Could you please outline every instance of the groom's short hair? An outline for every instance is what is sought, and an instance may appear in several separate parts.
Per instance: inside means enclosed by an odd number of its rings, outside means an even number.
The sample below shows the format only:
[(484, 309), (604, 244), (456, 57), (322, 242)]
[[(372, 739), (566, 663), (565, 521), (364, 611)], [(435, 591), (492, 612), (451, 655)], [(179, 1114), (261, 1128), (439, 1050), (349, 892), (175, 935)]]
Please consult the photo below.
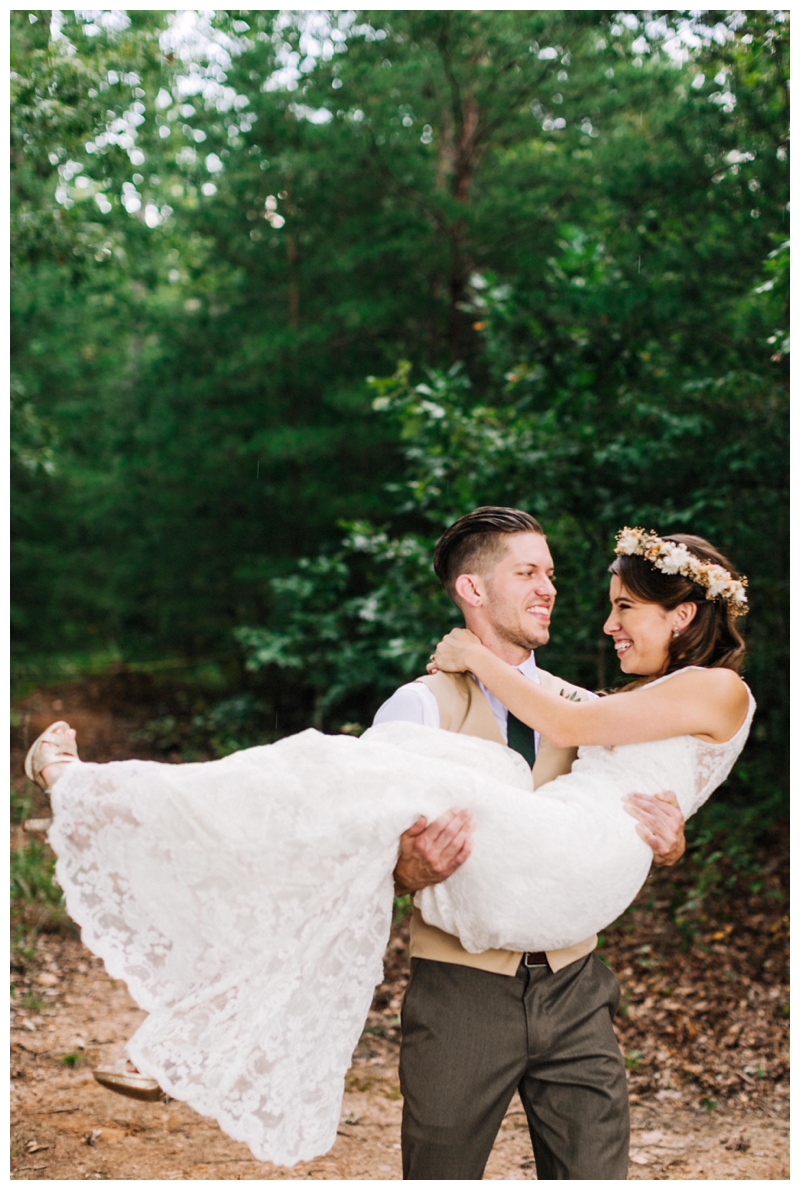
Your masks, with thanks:
[(433, 562), (435, 572), (445, 590), (454, 602), (458, 602), (454, 584), (460, 575), (466, 573), (487, 574), (493, 569), (505, 550), (504, 538), (512, 534), (532, 532), (545, 536), (543, 529), (536, 519), (522, 510), (496, 506), (485, 506), (476, 509), (460, 518), (446, 530), (436, 545)]

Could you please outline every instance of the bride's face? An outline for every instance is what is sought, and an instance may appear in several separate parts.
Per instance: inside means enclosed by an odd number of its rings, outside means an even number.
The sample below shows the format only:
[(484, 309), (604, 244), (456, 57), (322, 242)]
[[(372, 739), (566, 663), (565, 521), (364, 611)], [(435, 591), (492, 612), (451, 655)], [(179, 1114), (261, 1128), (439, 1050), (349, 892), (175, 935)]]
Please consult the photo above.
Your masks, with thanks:
[(612, 575), (610, 587), (610, 598), (612, 610), (604, 626), (604, 632), (613, 637), (615, 649), (623, 672), (627, 674), (648, 675), (661, 673), (667, 660), (669, 644), (675, 628), (679, 630), (684, 616), (679, 614), (683, 605), (673, 611), (668, 611), (659, 604), (640, 600), (627, 590), (617, 575)]

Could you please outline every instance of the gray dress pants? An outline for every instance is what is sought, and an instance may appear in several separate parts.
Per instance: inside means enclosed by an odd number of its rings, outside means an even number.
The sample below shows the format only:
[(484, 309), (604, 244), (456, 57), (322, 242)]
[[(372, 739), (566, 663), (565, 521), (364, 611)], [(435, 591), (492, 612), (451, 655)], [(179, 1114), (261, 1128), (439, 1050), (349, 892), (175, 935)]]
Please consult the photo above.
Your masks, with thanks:
[(620, 996), (616, 976), (592, 953), (553, 974), (548, 967), (519, 968), (515, 978), (433, 960), (412, 959), (410, 981), (403, 1006), (400, 1081), (403, 1098), (402, 1142), (404, 1179), (480, 1179), (514, 1090), (518, 1088), (528, 1121), (539, 1179), (626, 1180), (628, 1164), (629, 1116), (625, 1067), (611, 1023)]

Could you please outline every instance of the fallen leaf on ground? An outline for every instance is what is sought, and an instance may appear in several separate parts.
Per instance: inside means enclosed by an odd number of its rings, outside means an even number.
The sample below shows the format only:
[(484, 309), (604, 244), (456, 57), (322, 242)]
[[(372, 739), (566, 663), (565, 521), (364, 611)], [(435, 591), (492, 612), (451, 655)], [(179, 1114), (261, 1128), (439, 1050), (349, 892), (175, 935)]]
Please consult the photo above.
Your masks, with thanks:
[(738, 1151), (745, 1152), (749, 1150), (751, 1141), (743, 1134), (739, 1134), (732, 1137), (725, 1145), (726, 1150), (733, 1151)]

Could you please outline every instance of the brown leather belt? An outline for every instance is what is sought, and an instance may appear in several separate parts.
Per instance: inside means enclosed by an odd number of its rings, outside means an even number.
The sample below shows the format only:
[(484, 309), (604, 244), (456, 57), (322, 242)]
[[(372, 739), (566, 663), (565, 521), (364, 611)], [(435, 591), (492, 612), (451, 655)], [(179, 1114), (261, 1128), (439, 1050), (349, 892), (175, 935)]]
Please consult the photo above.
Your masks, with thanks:
[(527, 967), (549, 966), (545, 952), (524, 952), (523, 957), (523, 964)]

